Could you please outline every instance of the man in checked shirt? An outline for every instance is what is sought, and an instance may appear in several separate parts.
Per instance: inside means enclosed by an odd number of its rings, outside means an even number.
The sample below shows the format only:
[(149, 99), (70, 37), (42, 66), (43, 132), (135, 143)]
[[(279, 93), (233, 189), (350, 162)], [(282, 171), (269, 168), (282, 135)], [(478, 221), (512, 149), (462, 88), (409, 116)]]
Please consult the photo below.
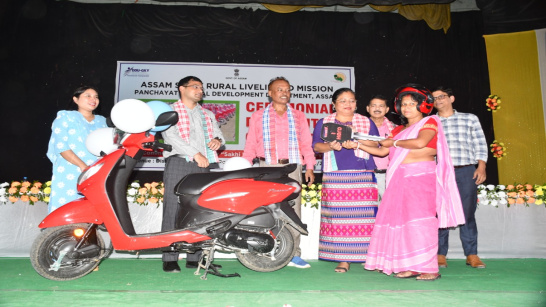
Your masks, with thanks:
[[(466, 264), (474, 268), (485, 268), (485, 264), (480, 259), (477, 254), (477, 240), (478, 234), (475, 216), (477, 205), (477, 186), (486, 180), (486, 165), (488, 154), (488, 148), (484, 134), (477, 116), (469, 113), (460, 113), (453, 109), (455, 98), (451, 89), (439, 86), (433, 91), (434, 105), (438, 112), (444, 131), (455, 170), (456, 180), (463, 206), (466, 223), (459, 227), (461, 241), (466, 258)], [(438, 263), (440, 268), (447, 268), (446, 256), (448, 248), (449, 229), (439, 229), (439, 238)]]

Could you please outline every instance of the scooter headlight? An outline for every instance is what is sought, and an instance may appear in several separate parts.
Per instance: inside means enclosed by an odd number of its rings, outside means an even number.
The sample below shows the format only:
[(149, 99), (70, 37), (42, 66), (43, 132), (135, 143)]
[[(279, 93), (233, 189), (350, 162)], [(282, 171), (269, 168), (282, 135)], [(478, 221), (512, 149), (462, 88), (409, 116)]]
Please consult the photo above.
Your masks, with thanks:
[(95, 174), (101, 169), (104, 164), (105, 163), (100, 163), (90, 167), (81, 174), (78, 179), (78, 185), (79, 185), (89, 178), (93, 176)]

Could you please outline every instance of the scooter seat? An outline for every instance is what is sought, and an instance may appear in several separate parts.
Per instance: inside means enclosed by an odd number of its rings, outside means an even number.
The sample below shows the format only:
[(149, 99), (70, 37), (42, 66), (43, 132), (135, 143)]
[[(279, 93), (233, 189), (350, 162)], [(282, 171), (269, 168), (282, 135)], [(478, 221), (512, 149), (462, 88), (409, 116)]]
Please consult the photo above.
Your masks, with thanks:
[(295, 170), (298, 164), (289, 164), (282, 167), (255, 167), (232, 171), (220, 172), (200, 173), (190, 174), (184, 177), (175, 187), (175, 194), (179, 196), (183, 194), (188, 194), (197, 195), (210, 186), (221, 181), (232, 179), (251, 178), (259, 180), (277, 179), (287, 175)]

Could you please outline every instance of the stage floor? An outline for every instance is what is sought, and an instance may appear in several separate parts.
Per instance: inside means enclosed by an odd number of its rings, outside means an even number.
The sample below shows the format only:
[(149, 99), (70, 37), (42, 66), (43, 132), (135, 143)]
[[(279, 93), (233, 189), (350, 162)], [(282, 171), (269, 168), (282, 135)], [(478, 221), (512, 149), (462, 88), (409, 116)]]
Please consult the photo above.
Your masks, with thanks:
[(241, 278), (222, 278), (209, 275), (208, 280), (203, 280), (193, 274), (193, 270), (183, 268), (181, 274), (163, 273), (161, 259), (106, 259), (100, 265), (99, 270), (77, 280), (65, 282), (50, 281), (38, 275), (33, 269), (28, 258), (0, 258), (0, 306), (55, 306), (59, 305), (114, 306), (245, 306), (435, 306), (441, 304), (445, 306), (546, 306), (546, 259), (484, 259), (487, 269), (473, 269), (465, 265), (465, 260), (448, 260), (449, 268), (439, 270), (443, 277), (435, 282), (419, 282), (412, 279), (397, 279), (380, 273), (362, 270), (362, 264), (353, 264), (349, 272), (344, 274), (334, 273), (335, 263), (315, 260), (310, 261), (312, 267), (306, 270), (289, 267), (270, 273), (260, 273), (246, 269), (237, 260), (223, 259), (215, 261), (223, 266), (222, 273), (240, 272)]

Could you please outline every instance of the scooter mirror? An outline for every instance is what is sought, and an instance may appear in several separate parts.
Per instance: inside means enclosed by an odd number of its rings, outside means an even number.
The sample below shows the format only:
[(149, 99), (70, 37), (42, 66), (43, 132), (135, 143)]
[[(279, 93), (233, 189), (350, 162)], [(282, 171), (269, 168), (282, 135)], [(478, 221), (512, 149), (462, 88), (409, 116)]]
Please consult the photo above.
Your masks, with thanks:
[(170, 126), (176, 124), (178, 121), (178, 115), (176, 111), (172, 111), (168, 112), (165, 112), (159, 115), (156, 121), (156, 126), (161, 126), (168, 125)]
[(112, 117), (107, 117), (106, 120), (107, 127), (114, 128), (116, 127), (111, 118)]

